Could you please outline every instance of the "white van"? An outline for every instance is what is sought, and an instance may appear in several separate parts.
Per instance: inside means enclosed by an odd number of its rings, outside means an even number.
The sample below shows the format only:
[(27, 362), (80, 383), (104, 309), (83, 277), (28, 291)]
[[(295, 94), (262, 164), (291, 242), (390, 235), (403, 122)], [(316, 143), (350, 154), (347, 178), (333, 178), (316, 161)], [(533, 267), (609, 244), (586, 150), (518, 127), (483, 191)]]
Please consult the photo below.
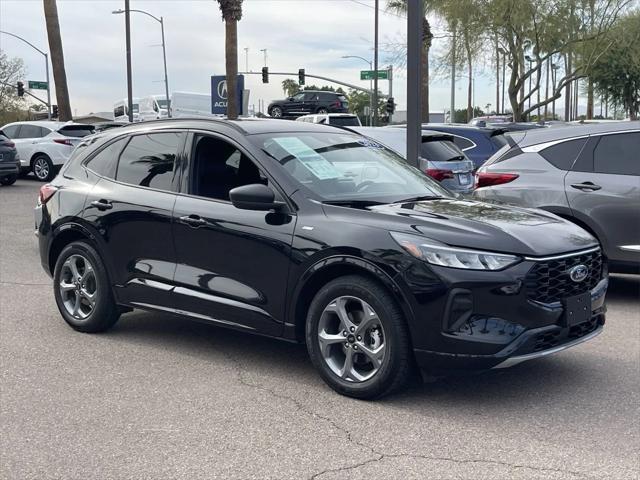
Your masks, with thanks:
[[(114, 121), (121, 121), (128, 122), (128, 100), (124, 99), (116, 102), (114, 105), (113, 114), (114, 112)], [(133, 98), (133, 121), (136, 122), (143, 121), (140, 117), (139, 110), (139, 98)]]
[(171, 96), (171, 107), (172, 117), (176, 118), (183, 117), (208, 117), (215, 116), (211, 113), (212, 109), (212, 99), (211, 94), (205, 94), (185, 92), (173, 92)]
[(142, 121), (154, 120), (168, 117), (168, 105), (165, 95), (151, 95), (146, 97), (141, 98), (139, 102), (139, 115)]

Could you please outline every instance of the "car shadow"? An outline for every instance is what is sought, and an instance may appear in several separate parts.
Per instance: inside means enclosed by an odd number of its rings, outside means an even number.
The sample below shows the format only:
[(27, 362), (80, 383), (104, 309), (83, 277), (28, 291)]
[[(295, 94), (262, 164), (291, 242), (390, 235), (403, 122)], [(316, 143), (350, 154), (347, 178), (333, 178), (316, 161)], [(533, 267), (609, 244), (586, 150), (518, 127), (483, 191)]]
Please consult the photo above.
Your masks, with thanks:
[[(564, 404), (581, 392), (587, 392), (596, 385), (602, 389), (615, 388), (607, 378), (607, 371), (602, 366), (599, 358), (578, 351), (572, 355), (567, 353), (525, 363), (511, 368), (446, 377), (425, 383), (416, 379), (407, 390), (380, 400), (380, 404), (406, 411), (427, 412), (429, 407), (467, 409), (481, 413), (519, 411), (523, 408), (538, 409), (544, 404), (551, 410), (565, 408)], [(239, 372), (260, 382), (294, 385), (294, 389), (321, 394), (332, 393), (319, 377), (309, 359), (304, 345), (253, 335), (207, 324), (192, 322), (168, 315), (142, 312), (133, 312), (124, 316), (114, 329), (104, 335), (109, 341), (132, 343), (184, 355), (214, 364), (216, 368), (225, 368)]]

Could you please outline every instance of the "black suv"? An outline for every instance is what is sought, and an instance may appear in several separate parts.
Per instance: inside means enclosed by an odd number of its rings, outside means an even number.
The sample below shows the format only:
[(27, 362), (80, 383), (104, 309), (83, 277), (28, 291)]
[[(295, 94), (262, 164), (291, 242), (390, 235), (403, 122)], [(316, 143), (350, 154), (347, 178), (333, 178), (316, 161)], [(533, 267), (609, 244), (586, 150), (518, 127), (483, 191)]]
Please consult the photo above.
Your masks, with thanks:
[(272, 102), (268, 107), (268, 113), (272, 118), (297, 117), (308, 114), (348, 113), (348, 102), (344, 94), (328, 91), (318, 91), (306, 90), (286, 99)]
[(35, 214), (42, 266), (54, 278), (53, 293), (63, 319), (78, 332), (100, 332), (113, 326), (123, 312), (133, 309), (165, 312), (242, 331), (306, 343), (311, 359), (323, 379), (339, 393), (361, 398), (377, 398), (406, 384), (414, 364), (433, 373), (502, 367), (558, 351), (594, 337), (603, 329), (607, 274), (597, 241), (578, 226), (545, 212), (459, 199), (380, 144), (354, 133), (313, 124), (260, 120), (236, 120), (159, 120), (112, 130), (85, 139), (52, 183), (42, 187)]

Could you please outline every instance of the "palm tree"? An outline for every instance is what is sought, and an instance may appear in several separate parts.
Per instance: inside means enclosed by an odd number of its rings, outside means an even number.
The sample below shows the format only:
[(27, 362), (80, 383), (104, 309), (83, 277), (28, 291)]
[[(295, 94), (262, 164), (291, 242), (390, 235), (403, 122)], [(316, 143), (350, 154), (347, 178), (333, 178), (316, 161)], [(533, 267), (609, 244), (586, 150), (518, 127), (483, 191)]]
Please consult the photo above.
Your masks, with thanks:
[(217, 0), (225, 23), (225, 56), (226, 70), (227, 92), (227, 117), (230, 119), (238, 119), (237, 79), (238, 70), (237, 35), (237, 22), (241, 20), (242, 14), (242, 4), (243, 0)]
[(57, 10), (56, 0), (43, 0), (44, 9), (48, 38), (53, 74), (55, 85), (57, 102), (60, 121), (65, 121), (72, 120), (72, 116), (64, 62), (64, 57)]
[(285, 94), (288, 97), (294, 96), (300, 89), (300, 85), (292, 79), (286, 79), (282, 81), (282, 87)]
[[(427, 14), (435, 9), (439, 1), (429, 0), (423, 0), (423, 7), (422, 50), (421, 54), (422, 72), (422, 80), (421, 84), (422, 92), (422, 101), (421, 116), (423, 122), (429, 122), (429, 51), (432, 45), (433, 36)], [(387, 4), (387, 9), (406, 15), (408, 6), (407, 0), (389, 0)]]

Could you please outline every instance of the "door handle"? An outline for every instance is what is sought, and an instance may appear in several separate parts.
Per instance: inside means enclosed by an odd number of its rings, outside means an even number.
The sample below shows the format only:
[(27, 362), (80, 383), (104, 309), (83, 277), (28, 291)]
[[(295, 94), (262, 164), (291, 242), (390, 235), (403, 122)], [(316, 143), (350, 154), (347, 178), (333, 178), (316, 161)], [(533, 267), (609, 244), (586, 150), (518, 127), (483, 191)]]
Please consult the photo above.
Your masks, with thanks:
[(571, 187), (575, 189), (578, 189), (584, 191), (596, 191), (601, 189), (602, 187), (591, 182), (587, 181), (582, 183), (576, 184), (572, 184)]
[(96, 200), (91, 202), (91, 205), (99, 210), (103, 211), (108, 210), (113, 208), (113, 206), (111, 202), (107, 200), (101, 199), (100, 200)]
[(190, 215), (186, 216), (183, 216), (179, 218), (179, 220), (191, 226), (196, 228), (203, 225), (207, 224), (207, 221), (198, 215)]

